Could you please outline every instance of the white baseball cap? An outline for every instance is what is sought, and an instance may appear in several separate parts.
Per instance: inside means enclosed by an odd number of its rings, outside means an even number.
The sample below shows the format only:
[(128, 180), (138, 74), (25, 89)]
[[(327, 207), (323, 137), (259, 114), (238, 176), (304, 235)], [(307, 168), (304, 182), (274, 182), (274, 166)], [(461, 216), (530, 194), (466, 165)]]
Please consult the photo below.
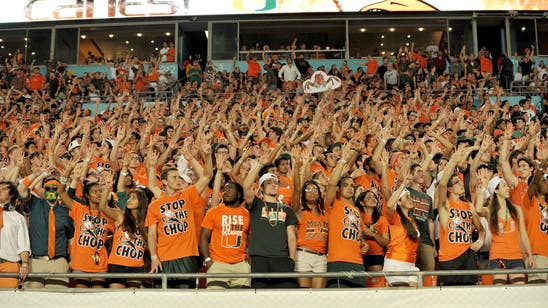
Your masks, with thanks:
[(267, 180), (272, 179), (276, 181), (277, 184), (278, 182), (278, 178), (275, 174), (271, 173), (267, 173), (260, 177), (259, 182), (259, 187), (261, 187), (263, 183)]

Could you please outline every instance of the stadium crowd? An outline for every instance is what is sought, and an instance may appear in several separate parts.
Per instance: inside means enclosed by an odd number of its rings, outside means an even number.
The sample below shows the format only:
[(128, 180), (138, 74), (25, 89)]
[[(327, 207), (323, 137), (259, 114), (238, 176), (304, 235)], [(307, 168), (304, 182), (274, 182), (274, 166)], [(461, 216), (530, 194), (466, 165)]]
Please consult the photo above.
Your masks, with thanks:
[[(247, 56), (247, 73), (234, 64), (230, 71), (217, 71), (211, 62), (203, 67), (197, 57), (184, 61), (182, 81), (159, 72), (157, 57), (144, 62), (134, 57), (108, 63), (110, 74), (93, 73), (75, 77), (63, 62), (50, 62), (47, 67), (48, 77), (19, 58), (6, 59), (1, 78), (0, 147), (0, 272), (19, 273), (19, 278), (0, 278), (0, 287), (91, 287), (147, 287), (154, 283), (143, 279), (63, 279), (26, 278), (29, 272), (80, 273), (193, 273), (201, 270), (213, 273), (325, 272), (451, 270), (485, 268), (519, 269), (548, 267), (548, 169), (548, 117), (545, 112), (546, 96), (539, 110), (528, 96), (513, 106), (500, 98), (507, 94), (508, 82), (518, 71), (510, 59), (492, 60), (486, 50), (477, 58), (464, 47), (459, 59), (448, 58), (441, 50), (417, 51), (403, 47), (380, 63), (371, 57), (356, 73), (343, 62), (341, 67), (315, 68), (342, 79), (342, 87), (313, 95), (303, 93), (302, 82), (314, 72), (304, 55), (293, 54), (285, 59), (265, 55), (262, 67), (253, 55)], [(385, 279), (364, 277), (274, 279), (208, 278), (207, 288), (415, 286), (417, 277), (389, 277)], [(529, 78), (531, 92), (545, 95), (546, 72), (543, 64), (530, 66), (533, 50), (526, 50), (518, 62), (521, 80)], [(546, 275), (493, 275), (494, 284), (546, 282)], [(489, 277), (470, 276), (439, 276), (439, 285), (484, 284)], [(175, 88), (174, 97), (149, 104), (137, 93)], [(176, 288), (195, 288), (195, 279), (171, 279), (169, 285)], [(84, 109), (83, 102), (95, 102), (95, 111)]]

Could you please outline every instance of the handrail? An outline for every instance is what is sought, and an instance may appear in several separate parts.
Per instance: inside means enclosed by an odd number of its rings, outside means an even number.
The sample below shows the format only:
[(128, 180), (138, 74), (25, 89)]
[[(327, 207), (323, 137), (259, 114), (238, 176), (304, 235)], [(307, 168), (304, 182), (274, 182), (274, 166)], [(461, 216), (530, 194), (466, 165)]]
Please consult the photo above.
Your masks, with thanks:
[[(332, 272), (314, 273), (310, 272), (306, 273), (293, 272), (283, 273), (157, 273), (153, 274), (147, 273), (29, 273), (28, 278), (121, 278), (144, 279), (161, 279), (161, 289), (167, 289), (167, 281), (172, 278), (183, 279), (216, 278), (297, 278), (306, 277), (343, 278), (368, 277), (416, 276), (418, 281), (417, 289), (423, 289), (422, 280), (424, 276), (450, 276), (506, 274), (541, 274), (548, 273), (548, 267), (541, 269), (524, 269), (502, 270), (496, 269), (474, 270), (449, 270), (427, 271), (407, 271), (373, 272)], [(0, 278), (7, 277), (17, 278), (19, 273), (0, 273)]]

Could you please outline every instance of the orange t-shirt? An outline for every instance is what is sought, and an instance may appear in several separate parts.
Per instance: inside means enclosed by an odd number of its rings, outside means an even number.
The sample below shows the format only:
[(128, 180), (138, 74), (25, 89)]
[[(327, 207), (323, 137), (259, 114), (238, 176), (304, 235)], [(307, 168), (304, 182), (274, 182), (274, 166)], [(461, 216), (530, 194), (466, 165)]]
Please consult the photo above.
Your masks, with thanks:
[(447, 220), (447, 227), (443, 228), (440, 224), (439, 232), (440, 236), (439, 242), (439, 261), (448, 261), (453, 260), (462, 255), (466, 250), (470, 248), (472, 241), (472, 235), (473, 225), (472, 220), (473, 214), (470, 203), (463, 201), (453, 201), (452, 199), (448, 199), (449, 207), (449, 214)]
[(385, 206), (386, 200), (385, 200), (382, 192), (380, 180), (379, 178), (375, 176), (375, 177), (370, 176), (370, 175), (365, 174), (363, 175), (358, 177), (354, 180), (354, 184), (359, 185), (360, 185), (366, 190), (370, 190), (376, 194), (380, 201), (378, 206), (380, 211), (381, 210), (386, 207)]
[(378, 63), (377, 61), (373, 59), (373, 60), (366, 62), (365, 64), (367, 67), (367, 74), (370, 75), (374, 74), (378, 67)]
[[(372, 227), (372, 229), (375, 233), (380, 235), (389, 233), (389, 225), (388, 221), (384, 216), (380, 216), (378, 220), (373, 225), (372, 220), (372, 215), (364, 213), (362, 216), (362, 220), (364, 225)], [(372, 239), (366, 239), (366, 243), (368, 244), (369, 248), (366, 255), (384, 255), (384, 249), (376, 240)]]
[(100, 157), (98, 157), (96, 156), (90, 163), (89, 167), (90, 169), (99, 170), (103, 170), (107, 169), (110, 170), (111, 168), (111, 166), (110, 161), (108, 161)]
[(480, 70), (481, 72), (492, 73), (492, 62), (489, 58), (485, 57), (481, 56), (483, 57), (480, 57)]
[[(506, 221), (500, 217), (498, 217), (498, 228), (501, 232), (500, 233), (491, 229), (491, 247), (489, 255), (489, 260), (502, 259), (511, 259), (509, 260), (523, 259), (523, 255), (520, 247), (519, 234), (519, 224), (508, 213), (508, 218)], [(498, 213), (491, 213), (491, 215), (498, 215)]]
[(522, 207), (524, 214), (527, 232), (533, 254), (538, 254), (544, 256), (548, 256), (548, 206), (545, 201), (542, 201), (535, 197), (534, 196), (530, 205), (531, 206)]
[(247, 61), (248, 68), (247, 73), (249, 77), (253, 77), (258, 78), (261, 70), (259, 63), (256, 61)]
[(210, 250), (211, 258), (215, 261), (233, 264), (244, 261), (247, 257), (247, 238), (250, 226), (250, 218), (248, 210), (244, 206), (233, 207), (229, 207), (223, 204), (221, 204), (208, 211), (202, 223), (202, 228), (208, 229), (212, 231), (210, 245)]
[(139, 229), (133, 238), (128, 233), (122, 230), (122, 226), (119, 226), (116, 230), (113, 239), (112, 248), (110, 253), (108, 263), (112, 264), (130, 267), (143, 267), (144, 265), (145, 242), (142, 235), (140, 234)]
[(418, 239), (415, 241), (408, 237), (405, 229), (401, 223), (400, 215), (396, 212), (389, 220), (390, 225), (389, 229), (390, 231), (390, 240), (387, 251), (385, 257), (389, 259), (412, 263), (415, 264), (416, 260), (417, 250), (419, 245), (420, 239)]
[[(74, 241), (71, 247), (71, 255), (72, 269), (84, 272), (96, 273), (99, 272), (106, 272), (108, 267), (108, 255), (104, 244), (109, 233), (113, 233), (114, 229), (114, 224), (112, 220), (101, 214), (96, 209), (92, 210), (88, 207), (77, 202), (73, 201), (72, 208), (69, 212), (69, 216), (73, 219), (75, 232), (74, 235)], [(98, 264), (95, 263), (93, 256), (97, 250), (100, 260)]]
[(318, 252), (325, 254), (327, 250), (328, 228), (328, 218), (325, 214), (317, 215), (308, 210), (302, 212), (302, 216), (297, 227), (297, 247), (306, 247)]
[(205, 201), (198, 192), (195, 185), (193, 185), (177, 194), (169, 197), (162, 197), (152, 202), (148, 209), (145, 224), (146, 228), (156, 223), (157, 233), (157, 253), (160, 261), (168, 261), (190, 256), (198, 256), (198, 244), (196, 234), (196, 229), (199, 225), (195, 224), (197, 216), (203, 216), (205, 205)]
[(337, 198), (333, 203), (332, 208), (328, 210), (328, 222), (329, 226), (328, 235), (328, 257), (327, 262), (346, 262), (358, 264), (364, 264), (360, 250), (361, 247), (360, 242), (361, 236), (364, 226), (361, 222), (361, 215), (357, 208), (351, 204)]
[(30, 92), (39, 91), (43, 87), (46, 82), (46, 78), (43, 75), (39, 74), (33, 74), (29, 77), (28, 82), (28, 87)]
[(173, 47), (169, 47), (166, 56), (166, 61), (169, 62), (175, 62), (175, 48)]
[(512, 203), (513, 204), (519, 206), (523, 208), (529, 206), (531, 202), (528, 195), (528, 184), (525, 180), (521, 179), (519, 179), (518, 184), (514, 188), (510, 190), (510, 199)]

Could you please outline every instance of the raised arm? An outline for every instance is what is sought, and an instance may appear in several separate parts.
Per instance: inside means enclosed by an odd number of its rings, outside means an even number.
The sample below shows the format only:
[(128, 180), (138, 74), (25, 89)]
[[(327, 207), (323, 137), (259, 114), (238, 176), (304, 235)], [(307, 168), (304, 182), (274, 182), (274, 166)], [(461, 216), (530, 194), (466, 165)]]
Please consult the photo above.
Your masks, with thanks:
[(102, 189), (102, 194), (101, 199), (99, 205), (100, 210), (108, 217), (114, 221), (116, 228), (122, 224), (124, 215), (119, 208), (112, 208), (107, 206), (109, 199), (110, 193), (110, 189), (114, 183), (114, 178), (111, 176), (107, 176), (105, 179), (105, 183)]

